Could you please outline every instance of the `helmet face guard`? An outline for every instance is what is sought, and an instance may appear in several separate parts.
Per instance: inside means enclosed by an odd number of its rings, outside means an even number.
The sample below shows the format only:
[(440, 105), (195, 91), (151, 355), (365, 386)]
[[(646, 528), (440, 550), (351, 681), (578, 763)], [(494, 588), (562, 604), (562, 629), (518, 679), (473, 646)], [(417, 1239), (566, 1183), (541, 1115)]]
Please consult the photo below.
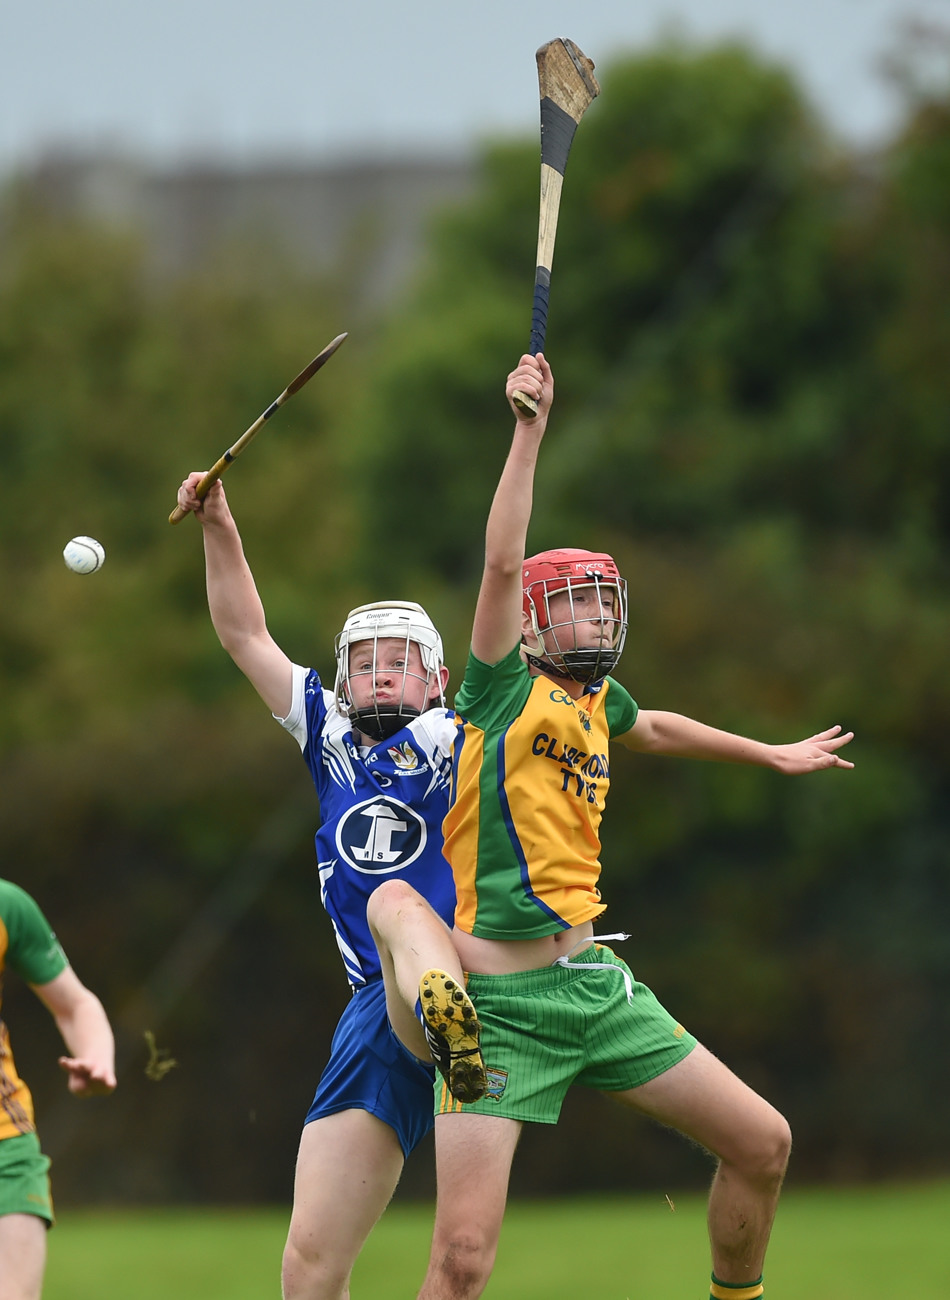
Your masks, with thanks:
[[(443, 661), (442, 641), (433, 623), (421, 606), (411, 602), (392, 601), (363, 605), (351, 611), (335, 641), (336, 677), (334, 692), (338, 709), (361, 732), (376, 742), (387, 739), (405, 726), (423, 711), (406, 701), (407, 684), (420, 680), (424, 686), (425, 709), (431, 705), (433, 682), (437, 685), (438, 703), (444, 706), (442, 675)], [(357, 709), (353, 703), (352, 683), (355, 677), (368, 676), (374, 684), (379, 670), (379, 643), (383, 640), (397, 640), (403, 642), (402, 666), (388, 675), (402, 677), (393, 702), (379, 703), (373, 690), (372, 702)], [(354, 673), (351, 669), (351, 647), (366, 642), (367, 666)], [(410, 670), (409, 653), (412, 644), (418, 647), (424, 675)]]
[[(536, 646), (526, 645), (527, 661), (544, 672), (586, 684), (598, 682), (614, 670), (622, 652), (628, 625), (627, 587), (613, 559), (607, 554), (575, 549), (550, 550), (526, 559), (523, 568), (523, 608), (529, 619)], [(578, 625), (602, 622), (604, 635), (598, 644), (578, 646)], [(595, 592), (596, 605), (583, 610), (575, 608), (575, 593), (584, 589)], [(553, 619), (551, 611), (551, 599), (567, 595), (566, 607)], [(585, 630), (580, 639), (589, 640), (589, 633)]]

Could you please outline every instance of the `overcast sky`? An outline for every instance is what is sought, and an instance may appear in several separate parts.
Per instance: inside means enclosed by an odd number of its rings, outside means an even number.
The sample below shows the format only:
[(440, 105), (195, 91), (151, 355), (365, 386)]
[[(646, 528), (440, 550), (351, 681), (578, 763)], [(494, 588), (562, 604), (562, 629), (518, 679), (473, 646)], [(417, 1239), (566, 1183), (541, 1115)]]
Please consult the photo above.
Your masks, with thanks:
[(83, 150), (113, 147), (161, 164), (194, 157), (249, 161), (270, 157), (338, 158), (343, 155), (466, 149), (481, 136), (537, 129), (537, 90), (533, 58), (535, 47), (556, 36), (569, 36), (602, 68), (623, 51), (643, 49), (672, 23), (701, 42), (737, 35), (796, 70), (813, 101), (845, 139), (867, 144), (884, 137), (895, 118), (895, 99), (876, 67), (903, 20), (916, 15), (950, 24), (950, 0), (547, 0), (530, 5), (513, 0), (401, 0), (157, 0), (0, 0), (0, 171), (27, 164), (53, 147)]

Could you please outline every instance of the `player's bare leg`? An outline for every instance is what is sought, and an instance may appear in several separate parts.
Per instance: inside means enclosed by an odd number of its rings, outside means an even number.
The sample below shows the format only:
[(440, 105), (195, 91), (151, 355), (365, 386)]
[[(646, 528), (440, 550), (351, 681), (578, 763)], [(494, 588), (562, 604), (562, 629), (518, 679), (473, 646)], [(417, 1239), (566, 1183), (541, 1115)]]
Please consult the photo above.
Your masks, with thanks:
[[(449, 929), (421, 895), (403, 881), (393, 880), (380, 885), (371, 895), (367, 907), (367, 919), (380, 956), (390, 1022), (403, 1045), (422, 1060), (435, 1063), (456, 1099), (471, 1103), (483, 1095), (488, 1084), (478, 1043), (480, 1027), (473, 1003), (467, 996), (462, 968)], [(419, 1016), (425, 1017), (425, 1029)]]
[(363, 1110), (350, 1110), (312, 1121), (304, 1127), (298, 1152), (292, 1218), (283, 1257), (282, 1286), (283, 1300), (349, 1300), (350, 1273), (364, 1242), (391, 1199), (403, 1167), (403, 1154), (393, 1129)]
[(755, 1282), (762, 1274), (765, 1254), (791, 1147), (790, 1129), (784, 1117), (699, 1044), (685, 1059), (658, 1078), (628, 1092), (615, 1095), (617, 1099), (694, 1139), (719, 1159), (707, 1207), (713, 1273), (720, 1281), (739, 1284)]
[(462, 1112), (436, 1116), (436, 1161), (438, 1196), (432, 1246), (428, 1270), (417, 1300), (474, 1300), (483, 1293), (492, 1272), (506, 1204), (510, 1168), (522, 1125), (511, 1119)]
[(424, 1031), (415, 1011), (421, 978), (432, 968), (439, 968), (464, 987), (464, 975), (449, 929), (424, 899), (413, 888), (398, 880), (382, 883), (371, 895), (367, 907), (367, 918), (378, 949), (386, 990), (387, 1010), (392, 1026), (403, 1045), (421, 1060), (431, 1064), (431, 1057)]
[(0, 1216), (0, 1300), (40, 1300), (46, 1260), (47, 1239), (47, 1223), (33, 1214), (14, 1213)]

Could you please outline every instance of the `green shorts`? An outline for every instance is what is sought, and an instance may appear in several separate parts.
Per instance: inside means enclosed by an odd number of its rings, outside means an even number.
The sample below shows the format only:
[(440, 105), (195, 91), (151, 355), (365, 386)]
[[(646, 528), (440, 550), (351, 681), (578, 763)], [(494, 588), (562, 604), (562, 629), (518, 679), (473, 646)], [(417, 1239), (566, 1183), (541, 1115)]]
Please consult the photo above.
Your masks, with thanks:
[(28, 1133), (0, 1141), (0, 1215), (23, 1213), (35, 1215), (52, 1225), (54, 1219), (49, 1176), (50, 1159), (42, 1153), (37, 1134)]
[(558, 965), (501, 976), (470, 974), (466, 983), (482, 1026), (481, 1045), (489, 1082), (488, 1094), (476, 1103), (463, 1105), (452, 1098), (439, 1075), (436, 1079), (436, 1113), (464, 1112), (491, 1114), (526, 1122), (556, 1124), (567, 1088), (574, 1082), (607, 1093), (628, 1091), (657, 1077), (687, 1057), (697, 1040), (672, 1018), (647, 987), (635, 981), (627, 965), (608, 948), (595, 943), (578, 955), (569, 969)]

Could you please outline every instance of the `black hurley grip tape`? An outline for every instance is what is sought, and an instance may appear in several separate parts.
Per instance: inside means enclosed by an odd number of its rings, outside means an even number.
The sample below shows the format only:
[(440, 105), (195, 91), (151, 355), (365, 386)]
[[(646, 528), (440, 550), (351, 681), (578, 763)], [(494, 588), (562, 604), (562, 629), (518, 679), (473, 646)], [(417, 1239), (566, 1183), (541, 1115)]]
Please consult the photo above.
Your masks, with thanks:
[(545, 96), (541, 101), (540, 107), (541, 125), (541, 164), (549, 166), (563, 176), (577, 124), (574, 118), (549, 98)]
[(529, 349), (530, 355), (534, 356), (543, 351), (546, 333), (549, 299), (550, 279), (551, 269), (539, 266), (536, 271), (536, 278), (533, 305), (531, 335)]

